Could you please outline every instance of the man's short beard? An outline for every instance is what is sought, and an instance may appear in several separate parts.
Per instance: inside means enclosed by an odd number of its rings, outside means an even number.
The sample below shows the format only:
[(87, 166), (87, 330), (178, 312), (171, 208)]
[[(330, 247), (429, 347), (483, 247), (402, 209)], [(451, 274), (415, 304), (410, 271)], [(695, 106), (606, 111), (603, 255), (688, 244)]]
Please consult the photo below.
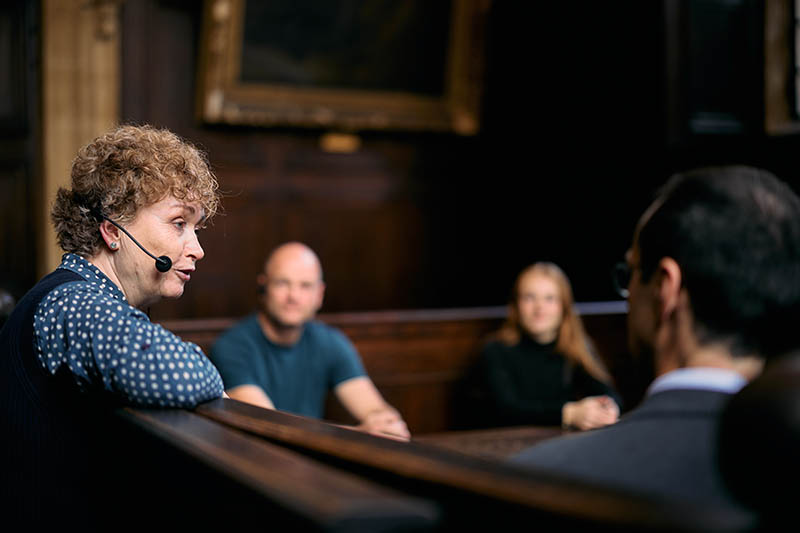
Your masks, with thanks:
[(275, 315), (268, 310), (266, 306), (262, 306), (261, 312), (270, 325), (277, 330), (284, 331), (289, 331), (298, 329), (303, 327), (307, 322), (311, 320), (310, 318), (303, 321), (298, 325), (287, 324), (283, 322)]

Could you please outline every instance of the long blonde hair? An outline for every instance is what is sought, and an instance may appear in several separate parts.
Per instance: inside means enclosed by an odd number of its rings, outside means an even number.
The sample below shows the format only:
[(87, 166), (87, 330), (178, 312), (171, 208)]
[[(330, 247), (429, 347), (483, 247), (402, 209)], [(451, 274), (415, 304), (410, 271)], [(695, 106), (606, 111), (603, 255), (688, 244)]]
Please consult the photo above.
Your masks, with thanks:
[(590, 351), (591, 342), (586, 333), (581, 319), (575, 310), (571, 284), (562, 269), (553, 263), (547, 262), (537, 262), (524, 269), (516, 279), (508, 308), (508, 315), (504, 324), (496, 334), (496, 338), (501, 342), (510, 346), (519, 344), (523, 330), (520, 321), (518, 304), (522, 279), (531, 274), (537, 274), (548, 278), (555, 282), (560, 296), (563, 312), (562, 320), (559, 328), (555, 350), (573, 363), (582, 366), (590, 375), (607, 384), (610, 382), (610, 377), (604, 366)]

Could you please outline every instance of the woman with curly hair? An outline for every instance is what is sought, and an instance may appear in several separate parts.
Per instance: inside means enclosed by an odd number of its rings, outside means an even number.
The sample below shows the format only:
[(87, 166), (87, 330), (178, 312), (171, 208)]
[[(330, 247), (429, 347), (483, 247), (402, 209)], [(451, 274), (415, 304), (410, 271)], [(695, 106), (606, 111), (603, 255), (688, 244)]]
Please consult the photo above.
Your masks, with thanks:
[[(91, 491), (105, 486), (101, 473), (92, 468), (121, 444), (108, 438), (108, 406), (127, 406), (189, 408), (224, 394), (220, 375), (196, 344), (185, 342), (150, 320), (144, 310), (161, 298), (178, 298), (204, 254), (196, 235), (218, 208), (217, 182), (201, 152), (169, 131), (146, 126), (121, 126), (99, 137), (80, 150), (71, 167), (71, 189), (59, 189), (51, 214), (60, 246), (66, 252), (58, 269), (43, 278), (20, 300), (0, 334), (0, 421), (6, 457), (14, 458), (12, 468), (4, 468), (3, 496), (16, 500), (13, 508), (26, 516), (62, 516), (56, 511), (75, 512), (71, 507), (100, 494)], [(156, 263), (133, 242), (134, 235), (143, 248), (163, 257)]]
[(616, 422), (619, 412), (617, 396), (610, 384), (610, 377), (599, 360), (592, 354), (591, 345), (573, 305), (572, 292), (568, 278), (558, 266), (552, 263), (540, 262), (529, 266), (520, 273), (515, 283), (506, 323), (485, 346), (482, 354), (481, 371), (487, 392), (485, 409), (493, 425), (559, 425), (580, 429), (588, 429)]

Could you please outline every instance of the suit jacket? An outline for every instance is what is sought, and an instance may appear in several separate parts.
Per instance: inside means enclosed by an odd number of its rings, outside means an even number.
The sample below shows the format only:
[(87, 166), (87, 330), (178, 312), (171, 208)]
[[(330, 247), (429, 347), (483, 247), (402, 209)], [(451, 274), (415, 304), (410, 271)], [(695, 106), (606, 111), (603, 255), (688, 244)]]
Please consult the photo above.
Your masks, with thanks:
[(717, 464), (717, 426), (722, 411), (731, 395), (715, 391), (674, 389), (662, 391), (647, 397), (640, 406), (627, 414), (615, 425), (546, 441), (520, 453), (511, 460), (526, 468), (550, 472), (607, 487), (617, 488), (655, 497), (723, 505), (734, 504), (732, 498), (724, 486)]

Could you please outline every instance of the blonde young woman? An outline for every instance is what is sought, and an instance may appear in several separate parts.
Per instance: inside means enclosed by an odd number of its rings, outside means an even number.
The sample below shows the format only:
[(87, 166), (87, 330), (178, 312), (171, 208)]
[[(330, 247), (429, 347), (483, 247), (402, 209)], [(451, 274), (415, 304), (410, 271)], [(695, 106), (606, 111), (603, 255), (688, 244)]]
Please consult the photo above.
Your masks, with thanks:
[(507, 321), (483, 350), (482, 363), (487, 392), (487, 409), (493, 425), (561, 425), (572, 428), (589, 429), (615, 423), (619, 415), (617, 396), (610, 384), (610, 377), (602, 365), (593, 355), (581, 321), (574, 308), (570, 284), (564, 272), (555, 264), (542, 262), (531, 265), (520, 273), (515, 283)]

